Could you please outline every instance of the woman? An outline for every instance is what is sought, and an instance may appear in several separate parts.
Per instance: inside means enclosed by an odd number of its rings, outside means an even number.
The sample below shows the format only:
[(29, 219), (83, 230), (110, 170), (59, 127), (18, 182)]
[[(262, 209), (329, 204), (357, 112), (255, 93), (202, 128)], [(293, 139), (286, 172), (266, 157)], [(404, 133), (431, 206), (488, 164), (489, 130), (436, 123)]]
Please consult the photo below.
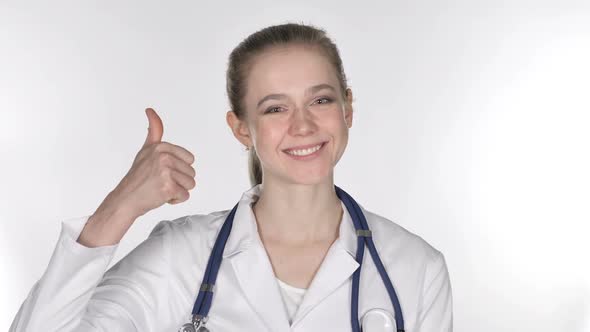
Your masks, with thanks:
[[(307, 25), (285, 24), (263, 29), (249, 36), (231, 52), (227, 76), (227, 91), (231, 107), (225, 118), (234, 135), (250, 152), (251, 189), (244, 193), (235, 210), (188, 216), (159, 223), (147, 239), (109, 270), (105, 271), (123, 235), (138, 217), (166, 202), (176, 204), (187, 200), (195, 185), (194, 156), (184, 148), (161, 141), (164, 126), (154, 110), (146, 109), (149, 122), (148, 135), (129, 172), (91, 216), (66, 221), (48, 268), (21, 307), (10, 331), (174, 331), (190, 320), (197, 293), (209, 294), (213, 300), (203, 326), (213, 331), (343, 331), (358, 330), (358, 319), (366, 332), (384, 324), (392, 331), (392, 317), (401, 316), (396, 310), (371, 255), (357, 261), (358, 237), (370, 235), (395, 289), (403, 314), (406, 331), (452, 331), (452, 301), (450, 283), (443, 255), (423, 240), (387, 219), (363, 209), (371, 234), (357, 233), (351, 215), (334, 186), (334, 168), (344, 152), (353, 118), (352, 91), (348, 88), (338, 50), (322, 30)], [(202, 285), (212, 251), (223, 257), (213, 288)], [(213, 249), (229, 214), (235, 220), (222, 250)], [(357, 309), (352, 304), (355, 274), (360, 279)]]

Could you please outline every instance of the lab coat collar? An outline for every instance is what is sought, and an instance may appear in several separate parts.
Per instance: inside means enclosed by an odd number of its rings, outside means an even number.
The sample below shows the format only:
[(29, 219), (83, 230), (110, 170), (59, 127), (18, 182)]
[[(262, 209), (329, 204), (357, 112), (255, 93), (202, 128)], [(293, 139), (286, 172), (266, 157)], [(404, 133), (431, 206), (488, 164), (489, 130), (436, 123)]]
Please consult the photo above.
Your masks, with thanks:
[[(339, 238), (332, 244), (306, 293), (290, 327), (286, 311), (276, 309), (284, 307), (283, 301), (273, 268), (257, 231), (256, 220), (250, 205), (259, 198), (261, 185), (256, 185), (244, 193), (238, 205), (231, 232), (225, 247), (223, 257), (228, 259), (233, 269), (241, 289), (259, 318), (273, 331), (286, 332), (296, 325), (317, 305), (350, 278), (359, 266), (355, 258), (356, 252), (356, 233), (349, 213), (343, 203), (343, 215), (340, 225)], [(216, 233), (209, 244), (212, 248), (216, 237)]]
[[(253, 241), (260, 240), (258, 233), (255, 216), (252, 209), (251, 204), (257, 201), (260, 196), (262, 188), (262, 184), (257, 184), (245, 192), (239, 201), (231, 231), (226, 244), (223, 254), (223, 258), (229, 257), (250, 247)], [(352, 257), (356, 256), (357, 243), (356, 232), (352, 223), (351, 217), (343, 202), (341, 203), (343, 214), (339, 230), (339, 245), (349, 253)], [(209, 247), (212, 248), (217, 237), (217, 232), (212, 232), (208, 238)], [(364, 208), (359, 205), (364, 214), (365, 212)], [(227, 217), (228, 211), (223, 217)]]

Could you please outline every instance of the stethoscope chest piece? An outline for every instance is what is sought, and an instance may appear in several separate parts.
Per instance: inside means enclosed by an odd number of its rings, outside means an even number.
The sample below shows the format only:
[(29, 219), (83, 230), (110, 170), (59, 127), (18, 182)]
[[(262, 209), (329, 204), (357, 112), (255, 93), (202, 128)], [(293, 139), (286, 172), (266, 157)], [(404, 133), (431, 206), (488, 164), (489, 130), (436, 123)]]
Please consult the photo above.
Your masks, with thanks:
[(179, 332), (209, 332), (209, 329), (204, 326), (196, 327), (195, 324), (191, 323), (185, 323), (179, 330)]
[(362, 332), (387, 332), (396, 331), (395, 320), (391, 313), (383, 309), (371, 309), (363, 315), (361, 320), (362, 326)]
[(183, 325), (182, 325), (178, 332), (196, 332), (196, 330), (195, 326), (191, 323), (187, 323)]
[(202, 324), (205, 324), (207, 316), (203, 318), (203, 317), (196, 315), (198, 316), (194, 316), (192, 322), (182, 325), (178, 332), (209, 332), (210, 330)]

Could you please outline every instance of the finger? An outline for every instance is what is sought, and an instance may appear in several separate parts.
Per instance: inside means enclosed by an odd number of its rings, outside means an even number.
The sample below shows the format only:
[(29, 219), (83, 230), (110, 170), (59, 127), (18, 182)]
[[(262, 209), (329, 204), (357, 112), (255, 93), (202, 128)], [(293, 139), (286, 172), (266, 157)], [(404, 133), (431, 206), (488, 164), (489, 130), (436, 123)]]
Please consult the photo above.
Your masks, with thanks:
[(190, 193), (179, 185), (178, 184), (174, 184), (174, 191), (175, 193), (172, 199), (168, 200), (169, 205), (170, 204), (177, 204), (186, 201), (190, 197)]
[(187, 176), (194, 178), (196, 174), (195, 170), (191, 165), (187, 164), (184, 160), (180, 159), (176, 156), (173, 154), (166, 152), (161, 152), (162, 155), (165, 155), (168, 159), (165, 165), (163, 166), (166, 166), (173, 170), (175, 170), (183, 173)]
[(194, 178), (195, 178), (196, 174), (196, 172), (194, 168), (183, 161), (179, 159), (175, 159), (178, 161), (174, 163), (173, 168), (174, 169), (180, 172), (189, 177)]
[(196, 182), (194, 178), (187, 175), (181, 172), (180, 172), (173, 169), (171, 171), (171, 178), (186, 191), (192, 190), (196, 185)]
[(146, 108), (145, 112), (148, 118), (148, 133), (143, 146), (160, 142), (162, 138), (163, 134), (163, 125), (162, 121), (156, 112), (151, 108)]
[(194, 163), (195, 159), (195, 157), (191, 152), (184, 148), (178, 145), (173, 144), (168, 142), (161, 142), (158, 146), (158, 148), (162, 150), (159, 151), (166, 152), (172, 154), (185, 162), (190, 165)]

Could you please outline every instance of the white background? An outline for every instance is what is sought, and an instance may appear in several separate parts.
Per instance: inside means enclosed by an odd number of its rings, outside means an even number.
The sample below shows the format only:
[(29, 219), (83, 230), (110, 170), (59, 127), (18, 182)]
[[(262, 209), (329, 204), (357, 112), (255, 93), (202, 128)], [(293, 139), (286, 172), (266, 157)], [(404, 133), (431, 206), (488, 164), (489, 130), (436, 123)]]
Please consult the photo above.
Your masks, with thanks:
[(127, 172), (147, 133), (146, 107), (154, 107), (164, 122), (164, 140), (185, 147), (196, 155), (197, 183), (189, 201), (180, 205), (166, 205), (141, 217), (122, 241), (113, 264), (141, 242), (159, 220), (231, 208), (249, 186), (245, 153), (226, 125), (225, 73), (228, 53), (248, 34), (269, 25), (290, 22), (311, 23), (326, 29), (340, 49), (354, 97), (355, 117), (348, 148), (336, 169), (336, 182), (368, 209), (386, 217), (424, 238), (446, 256), (453, 288), (455, 331), (590, 331), (590, 175), (590, 3), (555, 1), (471, 1), (459, 2), (385, 1), (381, 3), (332, 1), (300, 1), (296, 4), (273, 1), (210, 2), (96, 1), (23, 3), (3, 0), (0, 5), (0, 330), (7, 330), (22, 301), (45, 270), (64, 219), (92, 214), (105, 196)]

